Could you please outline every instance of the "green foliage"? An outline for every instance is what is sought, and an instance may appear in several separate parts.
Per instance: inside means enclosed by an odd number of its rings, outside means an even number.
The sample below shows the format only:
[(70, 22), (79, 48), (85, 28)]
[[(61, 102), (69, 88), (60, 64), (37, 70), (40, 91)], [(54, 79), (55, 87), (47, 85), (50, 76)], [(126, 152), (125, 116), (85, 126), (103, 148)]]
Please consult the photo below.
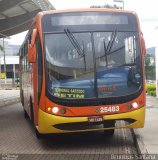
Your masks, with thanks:
[(148, 53), (145, 57), (145, 66), (149, 66), (150, 64), (150, 55)]
[(119, 9), (123, 9), (115, 5), (112, 5), (106, 4), (102, 6), (99, 6), (95, 5), (89, 7), (91, 8), (106, 8)]
[(145, 71), (146, 79), (149, 80), (156, 80), (156, 70), (155, 66), (145, 66)]
[(146, 79), (149, 80), (155, 80), (156, 78), (155, 63), (155, 56), (152, 55), (154, 54), (146, 54), (145, 59), (145, 71)]
[(155, 97), (156, 95), (156, 84), (146, 84), (146, 90), (147, 94)]
[(4, 47), (0, 45), (0, 51), (3, 51), (4, 48), (2, 48)]

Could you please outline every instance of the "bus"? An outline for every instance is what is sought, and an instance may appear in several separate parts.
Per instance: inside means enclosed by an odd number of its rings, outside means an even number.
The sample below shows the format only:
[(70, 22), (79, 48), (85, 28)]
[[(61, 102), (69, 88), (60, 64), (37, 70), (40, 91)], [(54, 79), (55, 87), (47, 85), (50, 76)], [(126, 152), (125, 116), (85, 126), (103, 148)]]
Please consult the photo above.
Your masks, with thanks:
[(37, 14), (20, 49), (20, 90), (21, 100), (24, 110), (24, 115), (32, 120), (38, 139), (45, 134), (96, 131), (100, 130), (104, 131), (105, 136), (113, 136), (115, 129), (124, 128), (141, 128), (144, 126), (146, 99), (145, 88), (144, 65), (144, 58), (146, 51), (144, 39), (140, 27), (139, 21), (136, 13), (130, 11), (107, 9), (96, 9), (93, 8), (89, 9), (57, 10), (41, 12)]

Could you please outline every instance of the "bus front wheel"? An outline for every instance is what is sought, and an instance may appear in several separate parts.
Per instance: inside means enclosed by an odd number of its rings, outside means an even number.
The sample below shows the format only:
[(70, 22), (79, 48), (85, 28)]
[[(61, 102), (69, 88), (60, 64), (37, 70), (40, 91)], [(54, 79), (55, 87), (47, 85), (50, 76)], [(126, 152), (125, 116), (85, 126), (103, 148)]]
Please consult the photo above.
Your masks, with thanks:
[(31, 116), (31, 120), (33, 124), (35, 131), (36, 136), (39, 140), (40, 139), (43, 137), (43, 134), (39, 133), (35, 126), (34, 121), (34, 113), (32, 100), (30, 97), (30, 104)]
[(39, 132), (36, 128), (35, 130), (36, 136), (38, 139), (42, 139), (44, 135), (40, 133)]
[(30, 118), (29, 117), (25, 109), (24, 110), (24, 118), (26, 119)]

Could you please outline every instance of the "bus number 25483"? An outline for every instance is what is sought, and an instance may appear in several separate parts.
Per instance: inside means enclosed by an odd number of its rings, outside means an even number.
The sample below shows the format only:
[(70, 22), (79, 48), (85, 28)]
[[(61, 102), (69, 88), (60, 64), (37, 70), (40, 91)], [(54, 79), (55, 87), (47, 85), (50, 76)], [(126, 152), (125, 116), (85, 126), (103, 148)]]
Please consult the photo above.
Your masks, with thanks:
[(100, 109), (100, 113), (113, 112), (119, 112), (120, 108), (119, 106), (111, 106), (107, 107), (101, 107)]

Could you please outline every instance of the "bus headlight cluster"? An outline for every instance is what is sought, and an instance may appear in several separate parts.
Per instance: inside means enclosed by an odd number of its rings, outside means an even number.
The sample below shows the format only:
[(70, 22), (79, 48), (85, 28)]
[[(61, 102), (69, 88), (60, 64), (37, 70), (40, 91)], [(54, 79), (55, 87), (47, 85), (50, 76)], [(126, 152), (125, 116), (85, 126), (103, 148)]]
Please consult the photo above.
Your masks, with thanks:
[(138, 108), (138, 103), (137, 102), (133, 102), (132, 106), (134, 107), (132, 108), (136, 108), (134, 109)]
[(130, 104), (127, 105), (127, 110), (130, 110), (132, 107), (132, 105)]
[(65, 108), (61, 108), (60, 111), (61, 114), (66, 114), (66, 109)]
[(132, 108), (137, 109), (139, 105), (138, 104), (137, 102), (133, 102), (132, 104), (127, 104), (127, 110), (131, 110)]
[(52, 109), (52, 113), (56, 114), (59, 110), (59, 108), (57, 107), (53, 107)]
[(52, 107), (48, 107), (47, 111), (50, 113), (51, 112), (54, 114), (56, 114), (60, 112), (60, 114), (66, 114), (66, 109), (64, 108), (60, 108), (55, 106), (55, 107), (50, 108)]

